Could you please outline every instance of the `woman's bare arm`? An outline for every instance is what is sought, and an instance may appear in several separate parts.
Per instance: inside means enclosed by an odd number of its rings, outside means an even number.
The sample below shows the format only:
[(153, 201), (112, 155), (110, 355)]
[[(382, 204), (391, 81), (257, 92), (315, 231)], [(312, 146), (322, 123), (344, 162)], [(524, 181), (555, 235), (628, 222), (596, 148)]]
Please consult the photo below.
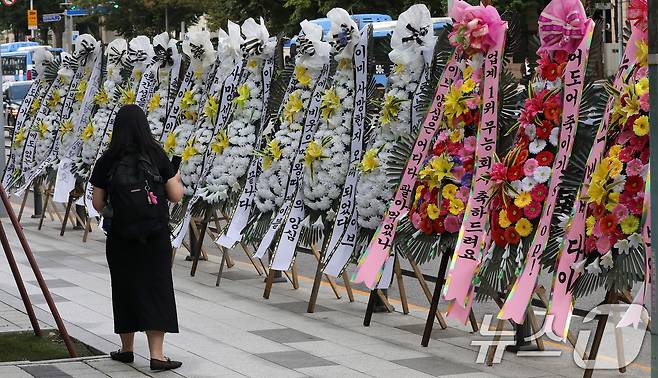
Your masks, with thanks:
[(96, 187), (93, 188), (93, 193), (92, 202), (94, 209), (100, 213), (101, 213), (104, 208), (106, 204), (106, 191), (107, 190)]
[(165, 190), (169, 201), (176, 203), (181, 201), (183, 197), (184, 193), (184, 188), (180, 176), (180, 171), (175, 176), (168, 180), (165, 184)]

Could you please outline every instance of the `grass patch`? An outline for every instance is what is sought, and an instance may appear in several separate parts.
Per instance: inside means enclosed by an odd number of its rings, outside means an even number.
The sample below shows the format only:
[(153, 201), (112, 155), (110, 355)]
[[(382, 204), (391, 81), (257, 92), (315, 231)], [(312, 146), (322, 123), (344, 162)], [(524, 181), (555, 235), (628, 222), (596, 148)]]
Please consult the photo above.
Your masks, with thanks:
[[(58, 331), (54, 330), (42, 330), (43, 336), (39, 337), (35, 336), (33, 332), (29, 331), (0, 333), (0, 362), (19, 361), (37, 361), (68, 358), (70, 357), (67, 349)], [(94, 356), (104, 354), (97, 350), (71, 337), (73, 343), (78, 357)]]

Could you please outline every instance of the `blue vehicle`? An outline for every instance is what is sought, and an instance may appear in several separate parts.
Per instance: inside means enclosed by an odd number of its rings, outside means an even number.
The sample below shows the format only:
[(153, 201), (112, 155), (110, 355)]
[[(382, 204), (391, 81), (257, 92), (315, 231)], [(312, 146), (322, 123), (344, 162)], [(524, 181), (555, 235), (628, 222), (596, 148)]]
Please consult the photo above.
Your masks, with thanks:
[(63, 49), (40, 45), (35, 42), (17, 42), (13, 43), (0, 44), (0, 54), (2, 61), (2, 81), (23, 81), (35, 79), (33, 69), (34, 63), (32, 57), (35, 50), (45, 47), (57, 57)]
[[(357, 23), (359, 29), (366, 25), (376, 23), (384, 22), (392, 20), (391, 16), (382, 14), (356, 14), (351, 16), (353, 20)], [(310, 20), (310, 22), (320, 25), (323, 29), (323, 37), (326, 41), (331, 25), (329, 18), (317, 18), (319, 19)], [(284, 44), (284, 55), (286, 58), (294, 55), (294, 51), (297, 39), (296, 35)]]
[[(375, 53), (375, 70), (374, 77), (376, 85), (379, 89), (385, 88), (387, 83), (387, 78), (390, 73), (392, 66), (387, 54), (379, 54)], [(373, 23), (373, 37), (375, 40), (374, 46), (378, 46), (378, 39), (382, 43), (389, 43), (390, 38), (397, 23), (397, 21), (389, 21), (387, 22), (379, 22)], [(435, 35), (439, 35), (445, 26), (452, 23), (452, 19), (448, 17), (442, 17), (438, 18), (432, 18)], [(381, 40), (386, 39), (386, 41)]]

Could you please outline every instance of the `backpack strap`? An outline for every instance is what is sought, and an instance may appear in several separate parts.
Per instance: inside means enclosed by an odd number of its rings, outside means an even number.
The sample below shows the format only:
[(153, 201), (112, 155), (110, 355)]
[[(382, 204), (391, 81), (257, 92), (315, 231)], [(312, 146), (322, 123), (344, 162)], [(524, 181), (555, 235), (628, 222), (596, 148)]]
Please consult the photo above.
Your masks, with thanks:
[(147, 154), (140, 154), (138, 158), (138, 162), (139, 166), (143, 171), (149, 175), (151, 180), (159, 184), (164, 184), (164, 181), (162, 177), (159, 173), (159, 169), (154, 171), (154, 166), (150, 158)]

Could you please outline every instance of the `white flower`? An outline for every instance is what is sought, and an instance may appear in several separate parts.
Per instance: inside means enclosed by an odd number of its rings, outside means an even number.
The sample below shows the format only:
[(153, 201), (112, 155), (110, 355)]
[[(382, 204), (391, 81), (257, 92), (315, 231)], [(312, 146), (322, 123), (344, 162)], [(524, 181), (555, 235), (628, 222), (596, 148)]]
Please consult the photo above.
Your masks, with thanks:
[(529, 152), (536, 155), (544, 149), (546, 145), (546, 140), (536, 139), (530, 143), (528, 149), (529, 147)]
[(521, 182), (521, 188), (523, 192), (529, 192), (533, 189), (537, 182), (533, 177), (525, 177)]
[(601, 259), (601, 266), (607, 269), (612, 269), (614, 265), (613, 260), (612, 252), (610, 249)]
[(533, 124), (527, 124), (529, 125), (525, 125), (524, 128), (526, 134), (530, 140), (534, 140), (536, 137), (536, 126)]
[(586, 267), (587, 272), (590, 274), (600, 274), (602, 271), (599, 264), (599, 257), (597, 257), (593, 262)]
[(631, 248), (636, 249), (644, 242), (642, 236), (636, 233), (632, 233), (628, 238), (629, 244)]
[(627, 255), (629, 252), (630, 248), (630, 244), (628, 240), (626, 239), (619, 239), (614, 245), (614, 246), (619, 252), (619, 254)]
[(550, 179), (551, 175), (551, 167), (541, 166), (536, 168), (533, 177), (538, 183), (544, 183), (548, 181)]
[(553, 146), (557, 146), (558, 144), (558, 140), (560, 128), (558, 127), (554, 127), (551, 132), (549, 139), (549, 141)]

